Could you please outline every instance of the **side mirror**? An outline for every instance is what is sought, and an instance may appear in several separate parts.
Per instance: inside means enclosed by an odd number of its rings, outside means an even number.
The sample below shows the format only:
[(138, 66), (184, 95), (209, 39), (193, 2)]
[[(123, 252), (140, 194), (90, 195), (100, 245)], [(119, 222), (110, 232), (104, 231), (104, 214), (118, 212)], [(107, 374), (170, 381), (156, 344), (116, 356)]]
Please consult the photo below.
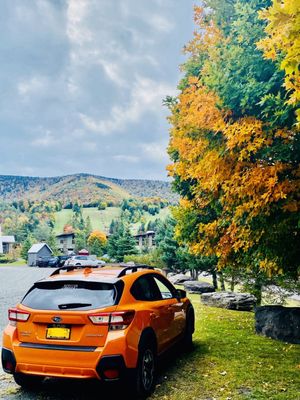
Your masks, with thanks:
[(179, 299), (186, 298), (187, 296), (187, 295), (186, 291), (181, 289), (177, 289), (176, 292), (176, 297)]

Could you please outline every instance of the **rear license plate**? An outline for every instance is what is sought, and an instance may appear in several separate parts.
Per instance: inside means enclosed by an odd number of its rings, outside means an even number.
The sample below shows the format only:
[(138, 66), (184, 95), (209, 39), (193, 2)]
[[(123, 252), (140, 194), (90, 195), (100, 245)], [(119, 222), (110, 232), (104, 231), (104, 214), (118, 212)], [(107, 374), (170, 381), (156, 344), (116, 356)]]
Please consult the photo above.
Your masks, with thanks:
[(46, 338), (49, 339), (55, 339), (66, 340), (70, 339), (70, 328), (60, 327), (49, 327), (48, 329), (47, 327)]

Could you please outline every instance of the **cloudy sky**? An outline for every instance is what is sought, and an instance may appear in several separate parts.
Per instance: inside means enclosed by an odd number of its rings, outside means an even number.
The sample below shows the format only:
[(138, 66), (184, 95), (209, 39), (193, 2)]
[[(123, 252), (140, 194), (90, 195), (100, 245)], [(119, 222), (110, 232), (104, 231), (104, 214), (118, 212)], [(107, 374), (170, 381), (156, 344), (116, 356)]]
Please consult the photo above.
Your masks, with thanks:
[(167, 110), (162, 105), (162, 98), (176, 93), (176, 86), (180, 77), (179, 65), (185, 60), (181, 48), (191, 38), (193, 30), (193, 5), (196, 1), (188, 0), (2, 0), (0, 18), (0, 89), (0, 174), (51, 176), (82, 172), (92, 173), (109, 177), (166, 179), (165, 167), (168, 162), (166, 151), (168, 136)]

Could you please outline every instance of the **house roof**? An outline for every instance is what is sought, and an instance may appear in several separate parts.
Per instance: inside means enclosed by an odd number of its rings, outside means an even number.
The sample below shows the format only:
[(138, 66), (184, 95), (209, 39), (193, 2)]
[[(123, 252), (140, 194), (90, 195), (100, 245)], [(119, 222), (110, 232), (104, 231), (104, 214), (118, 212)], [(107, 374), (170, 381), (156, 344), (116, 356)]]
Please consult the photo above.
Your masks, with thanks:
[(3, 243), (15, 243), (15, 237), (13, 236), (0, 236), (0, 241)]
[(74, 236), (75, 236), (75, 233), (73, 232), (69, 232), (71, 233), (63, 233), (56, 235), (57, 238), (61, 237)]
[(52, 249), (45, 243), (37, 243), (33, 245), (32, 246), (29, 250), (28, 253), (38, 253), (45, 245), (48, 248), (51, 253), (53, 253)]
[(139, 233), (136, 235), (133, 236), (137, 238), (140, 237), (146, 237), (153, 236), (155, 235), (155, 231), (146, 231), (148, 232)]

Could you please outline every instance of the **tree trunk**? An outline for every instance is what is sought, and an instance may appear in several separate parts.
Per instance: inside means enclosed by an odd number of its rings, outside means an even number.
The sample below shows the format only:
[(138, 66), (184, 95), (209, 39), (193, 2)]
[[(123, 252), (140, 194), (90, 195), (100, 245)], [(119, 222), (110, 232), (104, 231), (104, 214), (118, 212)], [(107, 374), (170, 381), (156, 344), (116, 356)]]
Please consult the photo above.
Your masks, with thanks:
[(262, 299), (262, 284), (260, 279), (259, 278), (255, 280), (255, 283), (253, 289), (253, 293), (257, 300), (256, 303), (256, 305), (260, 306)]
[(212, 273), (213, 285), (216, 291), (218, 288), (217, 274), (215, 270), (212, 270)]
[(235, 278), (233, 275), (231, 279), (230, 288), (231, 292), (234, 292), (235, 284)]
[(219, 275), (220, 284), (221, 286), (221, 290), (224, 291), (226, 290), (225, 287), (224, 277), (222, 271), (220, 271), (218, 275)]

